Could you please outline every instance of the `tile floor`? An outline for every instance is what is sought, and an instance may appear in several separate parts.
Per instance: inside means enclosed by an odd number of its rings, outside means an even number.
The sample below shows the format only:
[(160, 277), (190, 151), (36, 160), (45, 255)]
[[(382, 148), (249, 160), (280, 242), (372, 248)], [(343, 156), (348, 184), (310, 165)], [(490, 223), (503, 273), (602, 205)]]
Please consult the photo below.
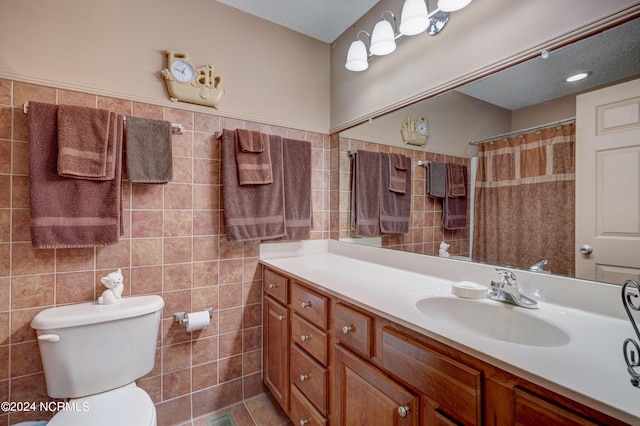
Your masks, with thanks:
[(240, 403), (195, 419), (191, 422), (185, 423), (179, 426), (208, 426), (207, 420), (229, 411), (233, 414), (238, 426), (291, 426), (291, 422), (270, 393), (264, 393)]

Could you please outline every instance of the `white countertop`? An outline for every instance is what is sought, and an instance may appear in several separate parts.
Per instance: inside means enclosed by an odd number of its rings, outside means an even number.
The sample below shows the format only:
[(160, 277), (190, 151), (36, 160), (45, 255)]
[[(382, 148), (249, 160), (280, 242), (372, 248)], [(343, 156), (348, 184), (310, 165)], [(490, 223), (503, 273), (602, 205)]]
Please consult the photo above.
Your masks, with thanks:
[[(521, 292), (538, 300), (539, 309), (533, 310), (508, 305), (508, 309), (513, 309), (554, 324), (570, 336), (570, 342), (559, 346), (538, 346), (512, 343), (491, 338), (427, 317), (415, 307), (415, 301), (430, 297), (457, 298), (450, 293), (453, 282), (466, 280), (485, 285), (497, 277), (493, 267), (346, 243), (330, 240), (261, 244), (259, 261), (315, 285), (325, 291), (414, 330), (441, 341), (467, 353), (630, 424), (640, 424), (640, 389), (631, 386), (621, 346), (626, 338), (635, 338), (634, 331), (622, 308), (620, 287), (517, 271)], [(488, 299), (469, 303), (503, 304)]]

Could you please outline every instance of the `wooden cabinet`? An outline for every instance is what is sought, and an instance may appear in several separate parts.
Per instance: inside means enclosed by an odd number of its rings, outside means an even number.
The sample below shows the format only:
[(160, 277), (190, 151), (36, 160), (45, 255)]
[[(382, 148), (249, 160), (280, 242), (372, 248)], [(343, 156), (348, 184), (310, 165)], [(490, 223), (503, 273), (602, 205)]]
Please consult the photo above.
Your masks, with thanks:
[(326, 294), (311, 283), (301, 281), (265, 267), (264, 274), (264, 382), (295, 425), (378, 426), (415, 425), (430, 426), (479, 425), (495, 426), (512, 425), (532, 426), (545, 425), (623, 425), (623, 423), (594, 409), (551, 391), (454, 348), (334, 296)]
[(334, 424), (342, 426), (382, 425), (395, 426), (417, 426), (419, 419), (419, 398), (391, 379), (381, 371), (360, 359), (356, 356), (340, 346), (336, 346), (335, 353), (335, 409)]
[(267, 296), (264, 299), (264, 332), (263, 336), (264, 376), (264, 382), (280, 405), (288, 411), (289, 403), (289, 320), (287, 308)]
[(387, 371), (413, 386), (430, 401), (436, 412), (465, 425), (482, 424), (482, 372), (436, 352), (418, 342), (392, 329), (385, 328), (382, 333), (383, 337), (383, 366)]

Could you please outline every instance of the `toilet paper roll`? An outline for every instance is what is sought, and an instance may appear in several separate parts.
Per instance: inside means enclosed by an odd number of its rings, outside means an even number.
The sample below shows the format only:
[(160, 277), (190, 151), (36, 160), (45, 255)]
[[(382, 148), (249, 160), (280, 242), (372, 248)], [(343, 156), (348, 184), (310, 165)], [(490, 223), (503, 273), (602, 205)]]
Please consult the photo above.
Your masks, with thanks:
[(194, 331), (201, 330), (209, 326), (211, 321), (210, 316), (208, 311), (198, 311), (200, 312), (187, 313), (187, 331), (190, 332)]

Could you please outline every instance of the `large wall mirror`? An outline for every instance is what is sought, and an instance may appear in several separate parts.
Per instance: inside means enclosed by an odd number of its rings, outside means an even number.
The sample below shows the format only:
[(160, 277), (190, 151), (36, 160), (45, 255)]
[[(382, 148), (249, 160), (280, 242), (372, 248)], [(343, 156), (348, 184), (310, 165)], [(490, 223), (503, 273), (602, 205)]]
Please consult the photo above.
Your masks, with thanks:
[[(575, 146), (581, 142), (575, 135), (576, 100), (578, 95), (640, 78), (640, 17), (549, 52), (540, 52), (539, 56), (448, 92), (413, 104), (340, 133), (339, 188), (339, 238), (344, 241), (437, 256), (442, 241), (449, 245), (448, 253), (459, 261), (475, 261), (523, 269), (536, 268), (541, 272), (618, 283), (629, 271), (617, 276), (614, 267), (605, 275), (583, 276), (575, 265), (576, 258), (582, 256), (576, 236), (575, 224), (582, 208), (575, 205)], [(370, 238), (359, 238), (351, 228), (352, 153), (363, 150), (401, 153), (412, 158), (412, 206), (410, 231), (404, 234), (391, 234)], [(466, 165), (468, 170), (467, 225), (464, 229), (449, 230), (442, 227), (443, 201), (428, 195), (428, 163), (452, 163)], [(492, 201), (481, 201), (494, 209), (476, 211), (478, 187), (484, 184), (476, 176), (490, 173), (524, 177), (537, 167), (546, 167), (562, 179), (553, 178), (554, 183), (518, 196), (502, 195)], [(554, 148), (549, 148), (542, 154), (555, 159), (544, 166), (534, 157), (523, 157), (518, 150), (517, 172), (510, 169), (488, 171), (501, 155), (514, 148), (510, 140), (529, 139), (529, 148), (536, 145), (536, 139), (555, 140)], [(401, 125), (407, 118), (426, 118), (429, 134), (425, 147), (404, 144), (401, 133)], [(500, 262), (489, 252), (499, 244), (510, 247)], [(587, 79), (567, 83), (566, 78), (579, 71), (587, 72)], [(514, 227), (511, 236), (496, 233), (496, 228), (506, 229), (525, 221), (524, 226)], [(634, 268), (640, 273), (640, 255), (636, 251)], [(638, 180), (638, 163), (635, 171), (622, 175)], [(634, 189), (637, 204), (639, 182), (629, 182)], [(493, 163), (486, 163), (487, 151), (493, 151)]]

